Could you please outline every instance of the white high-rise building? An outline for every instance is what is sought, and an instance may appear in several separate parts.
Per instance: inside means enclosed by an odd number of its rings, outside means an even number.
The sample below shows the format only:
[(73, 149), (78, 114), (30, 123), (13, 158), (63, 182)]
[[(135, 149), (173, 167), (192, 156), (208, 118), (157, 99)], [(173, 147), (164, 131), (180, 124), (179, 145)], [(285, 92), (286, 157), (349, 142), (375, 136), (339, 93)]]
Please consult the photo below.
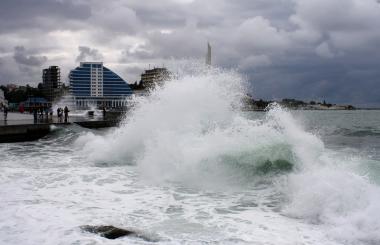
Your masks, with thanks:
[[(91, 66), (90, 75), (91, 73), (91, 96), (96, 97), (102, 97), (103, 95), (103, 63), (101, 62), (92, 62), (93, 66)], [(95, 66), (96, 63), (99, 66)], [(83, 65), (81, 62), (81, 66)]]
[(81, 62), (79, 67), (72, 69), (69, 76), (70, 80), (70, 90), (71, 94), (74, 98), (76, 104), (76, 108), (84, 108), (91, 107), (92, 105), (100, 107), (116, 108), (125, 106), (127, 97), (133, 94), (133, 92), (126, 81), (109, 69), (104, 66), (102, 62)]

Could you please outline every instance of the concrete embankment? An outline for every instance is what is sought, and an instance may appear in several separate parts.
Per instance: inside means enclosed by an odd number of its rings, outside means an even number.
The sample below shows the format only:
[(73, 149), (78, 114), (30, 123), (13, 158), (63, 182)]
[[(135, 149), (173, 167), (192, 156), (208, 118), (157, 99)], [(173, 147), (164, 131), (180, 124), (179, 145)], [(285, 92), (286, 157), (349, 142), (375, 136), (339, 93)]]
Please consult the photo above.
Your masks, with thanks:
[(40, 138), (46, 135), (50, 132), (50, 124), (22, 124), (20, 125), (8, 125), (0, 126), (0, 143), (19, 142), (28, 141), (32, 141)]
[(65, 124), (56, 117), (51, 118), (43, 120), (34, 121), (27, 115), (14, 113), (10, 115), (11, 120), (0, 120), (0, 143), (20, 142), (27, 141), (31, 141), (36, 140), (43, 137), (49, 133), (52, 125), (59, 126), (66, 126), (74, 123), (82, 127), (93, 129), (112, 127), (118, 126), (119, 122), (123, 119), (124, 112), (116, 111), (118, 112), (108, 112), (101, 117), (91, 117), (75, 116), (69, 117), (69, 121)]
[(92, 120), (90, 121), (82, 121), (63, 123), (42, 123), (32, 124), (34, 123), (25, 124), (0, 125), (0, 143), (20, 142), (27, 141), (31, 141), (36, 140), (43, 137), (49, 133), (52, 125), (59, 126), (66, 126), (74, 123), (82, 127), (94, 129), (102, 128), (113, 127), (117, 126), (119, 122), (117, 121), (103, 120)]

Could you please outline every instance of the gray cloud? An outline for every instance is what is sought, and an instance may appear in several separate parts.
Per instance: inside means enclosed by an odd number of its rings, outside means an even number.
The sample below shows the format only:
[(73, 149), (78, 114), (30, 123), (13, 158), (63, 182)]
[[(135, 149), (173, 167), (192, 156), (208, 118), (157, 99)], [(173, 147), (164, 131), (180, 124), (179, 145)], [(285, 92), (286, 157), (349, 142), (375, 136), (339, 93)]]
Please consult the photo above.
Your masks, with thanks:
[(119, 61), (124, 63), (128, 62), (132, 62), (136, 60), (145, 60), (154, 59), (155, 57), (155, 55), (150, 51), (145, 48), (147, 47), (142, 46), (138, 46), (136, 47), (130, 47), (129, 49), (125, 50), (122, 51), (121, 56)]
[(82, 46), (78, 46), (79, 54), (76, 59), (77, 62), (86, 61), (101, 61), (103, 58), (102, 54), (96, 49), (91, 49), (90, 47)]
[(38, 29), (43, 28), (51, 30), (54, 29), (63, 29), (70, 25), (72, 27), (76, 26), (71, 21), (78, 21), (78, 23), (87, 19), (91, 16), (91, 7), (87, 4), (79, 3), (74, 0), (57, 1), (55, 0), (2, 0), (0, 4), (0, 26), (1, 32), (12, 32), (16, 30), (34, 28)]
[(131, 34), (135, 34), (140, 27), (140, 23), (138, 19), (134, 10), (126, 6), (112, 5), (112, 1), (108, 3), (108, 8), (101, 7), (97, 10), (93, 12), (93, 15), (90, 20), (98, 26), (104, 28), (108, 32), (112, 32), (121, 34), (125, 35), (127, 33)]
[(19, 64), (25, 65), (28, 66), (40, 66), (46, 62), (47, 61), (47, 57), (46, 56), (42, 56), (28, 55), (26, 49), (22, 46), (16, 46), (14, 49), (14, 55), (13, 57), (15, 61)]
[[(51, 62), (63, 66), (63, 70), (71, 70), (76, 64), (72, 61), (93, 60), (103, 60), (108, 67), (120, 71), (122, 76), (131, 81), (138, 80), (139, 73), (150, 64), (159, 65), (173, 58), (203, 58), (206, 50), (206, 41), (210, 41), (213, 47), (213, 64), (228, 68), (238, 68), (252, 84), (254, 96), (270, 99), (274, 98), (293, 97), (301, 99), (325, 99), (334, 103), (347, 102), (361, 104), (380, 104), (379, 90), (380, 86), (380, 51), (377, 46), (380, 41), (380, 5), (377, 0), (242, 0), (235, 1), (219, 0), (164, 0), (160, 1), (118, 0), (112, 2), (76, 0), (63, 1), (49, 0), (5, 0), (0, 2), (0, 57), (3, 62), (0, 66), (0, 76), (15, 80), (33, 77), (35, 81), (41, 77), (39, 70), (26, 68), (41, 61), (41, 53), (47, 56)], [(23, 66), (22, 76), (12, 71), (15, 61)], [(27, 47), (28, 51), (18, 51), (16, 60), (14, 46)], [(75, 57), (79, 48), (79, 55)]]

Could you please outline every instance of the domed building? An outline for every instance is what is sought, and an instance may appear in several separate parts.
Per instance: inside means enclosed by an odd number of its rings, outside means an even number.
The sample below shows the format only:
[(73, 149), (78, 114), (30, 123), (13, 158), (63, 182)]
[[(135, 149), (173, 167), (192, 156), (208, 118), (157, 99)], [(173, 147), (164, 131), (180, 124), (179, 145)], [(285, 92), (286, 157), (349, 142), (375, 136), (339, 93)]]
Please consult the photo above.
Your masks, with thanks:
[(133, 92), (126, 81), (109, 69), (103, 66), (103, 62), (81, 62), (80, 66), (71, 71), (69, 75), (70, 83), (70, 92), (74, 97), (77, 108), (87, 108), (92, 106), (112, 108), (124, 107), (126, 104), (126, 98), (134, 93)]

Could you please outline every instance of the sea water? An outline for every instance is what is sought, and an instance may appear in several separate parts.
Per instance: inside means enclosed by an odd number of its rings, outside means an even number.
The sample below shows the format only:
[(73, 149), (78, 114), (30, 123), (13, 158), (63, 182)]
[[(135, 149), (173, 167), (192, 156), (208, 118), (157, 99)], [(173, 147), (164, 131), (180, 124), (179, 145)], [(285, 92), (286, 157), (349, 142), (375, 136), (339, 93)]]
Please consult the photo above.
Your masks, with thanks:
[[(271, 105), (267, 112), (250, 112), (242, 110), (241, 100), (245, 95), (246, 82), (237, 72), (217, 69), (186, 68), (180, 67), (171, 81), (153, 91), (149, 97), (134, 98), (134, 107), (118, 128), (98, 131), (73, 126), (52, 128), (52, 133), (37, 141), (0, 145), (0, 244), (261, 244), (380, 244), (380, 111), (288, 111), (276, 105)], [(80, 230), (81, 225), (111, 225), (132, 230), (149, 238), (150, 242), (137, 237), (127, 237), (111, 240)]]

